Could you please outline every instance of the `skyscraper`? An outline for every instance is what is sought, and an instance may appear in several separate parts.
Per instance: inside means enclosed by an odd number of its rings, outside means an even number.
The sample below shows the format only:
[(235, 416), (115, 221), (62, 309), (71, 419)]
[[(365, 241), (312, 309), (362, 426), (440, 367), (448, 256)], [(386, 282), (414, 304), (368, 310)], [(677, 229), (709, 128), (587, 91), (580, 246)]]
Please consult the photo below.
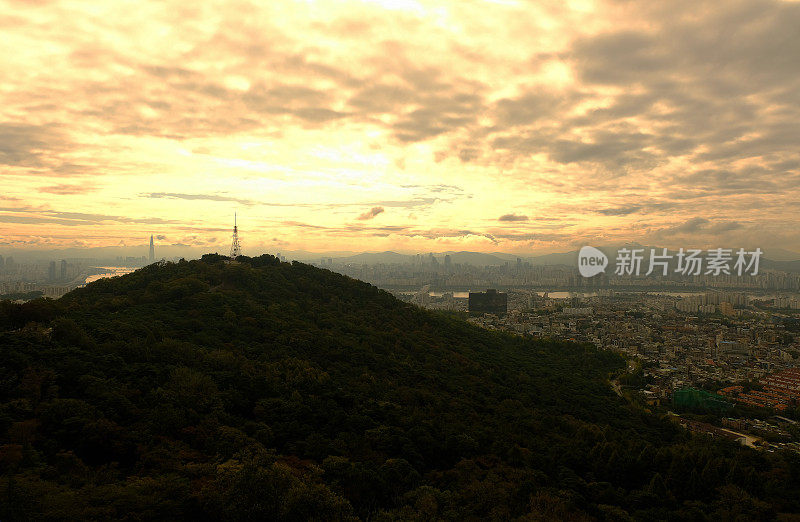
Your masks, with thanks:
[(64, 282), (67, 278), (67, 264), (66, 260), (61, 260), (60, 273), (60, 279)]
[(49, 265), (48, 276), (48, 280), (53, 282), (56, 278), (56, 263), (55, 261), (51, 261)]
[(507, 313), (508, 294), (499, 292), (494, 289), (487, 289), (486, 293), (474, 292), (469, 292), (468, 297), (468, 311), (471, 313), (484, 313), (503, 314)]
[(153, 263), (155, 259), (153, 235), (151, 234), (150, 242), (149, 255), (149, 263)]

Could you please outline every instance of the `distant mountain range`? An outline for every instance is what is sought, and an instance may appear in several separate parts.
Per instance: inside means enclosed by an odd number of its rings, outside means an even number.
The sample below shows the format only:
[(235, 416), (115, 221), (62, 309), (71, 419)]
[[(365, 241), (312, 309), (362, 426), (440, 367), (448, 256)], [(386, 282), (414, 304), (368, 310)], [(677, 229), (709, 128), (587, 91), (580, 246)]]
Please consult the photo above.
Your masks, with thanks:
[[(444, 263), (445, 257), (449, 255), (452, 263), (457, 264), (464, 264), (480, 266), (495, 265), (503, 265), (510, 259), (515, 259), (515, 256), (507, 254), (492, 254), (462, 251), (458, 252), (450, 251), (432, 254), (438, 263)], [(411, 264), (417, 261), (418, 255), (402, 254), (391, 251), (372, 253), (361, 253), (353, 255), (340, 257), (331, 257), (336, 263), (366, 264)], [(418, 254), (425, 262), (430, 259), (431, 253)], [(502, 259), (501, 255), (507, 257)], [(327, 256), (316, 256), (318, 258)]]
[[(452, 263), (477, 266), (498, 266), (515, 263), (517, 259), (535, 266), (550, 265), (558, 265), (577, 266), (578, 250), (568, 252), (529, 256), (498, 252), (488, 253), (461, 251), (457, 252), (449, 251), (432, 254), (438, 263), (443, 264), (445, 256), (449, 255)], [(414, 264), (417, 260), (417, 255), (405, 254), (389, 251), (384, 252), (371, 252), (340, 256), (321, 254), (311, 254), (306, 257), (296, 257), (301, 260), (317, 261), (323, 258), (332, 259), (335, 263), (350, 264)], [(761, 267), (765, 268), (795, 272), (800, 272), (800, 254), (782, 249), (768, 249), (762, 256)], [(625, 245), (597, 247), (612, 260), (616, 258), (618, 250), (622, 248), (632, 248), (643, 249), (646, 259), (651, 249), (661, 252), (663, 247), (659, 247), (634, 244), (623, 244)], [(419, 254), (423, 261), (429, 260), (431, 253)], [(667, 249), (668, 254), (675, 255), (677, 250)], [(293, 253), (287, 252), (285, 257), (292, 257)], [(734, 252), (739, 249), (731, 247)]]
[[(576, 266), (578, 249), (566, 252), (532, 255), (497, 252), (488, 253), (465, 251), (449, 251), (432, 253), (438, 263), (443, 263), (448, 254), (453, 264), (480, 266), (498, 266), (515, 263), (517, 258), (524, 262), (537, 266), (546, 265), (559, 265)], [(43, 250), (0, 249), (0, 255), (6, 257), (13, 256), (18, 262), (26, 260), (92, 258), (100, 260), (112, 260), (118, 257), (140, 257), (148, 255), (147, 244), (137, 246), (124, 246)], [(268, 252), (274, 254), (279, 253), (288, 260), (296, 260), (316, 263), (324, 259), (330, 259), (339, 264), (414, 264), (417, 259), (417, 254), (400, 253), (393, 251), (371, 252), (333, 251), (319, 253), (302, 250), (282, 250), (278, 252)], [(765, 268), (795, 272), (800, 272), (800, 253), (778, 248), (764, 250), (761, 267)], [(197, 259), (210, 248), (178, 244), (164, 245), (156, 244), (156, 259), (178, 258)], [(643, 248), (647, 257), (651, 248), (661, 251), (662, 247), (648, 246), (632, 243), (622, 245), (597, 247), (612, 259), (616, 258), (616, 253), (619, 248)], [(423, 259), (428, 259), (431, 253), (419, 253)], [(225, 249), (217, 249), (220, 254), (228, 254)], [(669, 249), (669, 253), (674, 254), (677, 250)]]

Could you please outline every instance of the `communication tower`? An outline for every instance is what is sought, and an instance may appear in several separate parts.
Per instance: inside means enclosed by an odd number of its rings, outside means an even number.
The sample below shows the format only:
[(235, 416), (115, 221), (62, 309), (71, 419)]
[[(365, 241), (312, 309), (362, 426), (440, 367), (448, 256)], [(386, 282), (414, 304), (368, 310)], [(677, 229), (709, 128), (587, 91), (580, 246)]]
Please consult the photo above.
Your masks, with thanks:
[(236, 212), (235, 214), (235, 218), (230, 255), (231, 260), (235, 260), (237, 257), (241, 255), (241, 247), (239, 239), (236, 218)]

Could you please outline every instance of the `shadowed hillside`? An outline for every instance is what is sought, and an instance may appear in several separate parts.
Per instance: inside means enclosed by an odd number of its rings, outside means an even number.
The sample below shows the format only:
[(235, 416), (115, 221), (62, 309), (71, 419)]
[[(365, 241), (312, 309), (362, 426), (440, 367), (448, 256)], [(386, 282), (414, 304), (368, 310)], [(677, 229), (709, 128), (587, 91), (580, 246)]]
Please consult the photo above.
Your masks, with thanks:
[(608, 375), (625, 367), (621, 357), (588, 346), (561, 342), (536, 342), (485, 330), (402, 303), (368, 284), (299, 263), (282, 263), (267, 255), (228, 265), (221, 256), (207, 255), (198, 261), (151, 265), (127, 276), (95, 282), (56, 301), (38, 300), (21, 305), (0, 303), (0, 520), (60, 519), (335, 520), (511, 520), (733, 519), (765, 519), (800, 510), (800, 457), (795, 454), (763, 454), (722, 441), (691, 437), (671, 424), (625, 404), (606, 385)]

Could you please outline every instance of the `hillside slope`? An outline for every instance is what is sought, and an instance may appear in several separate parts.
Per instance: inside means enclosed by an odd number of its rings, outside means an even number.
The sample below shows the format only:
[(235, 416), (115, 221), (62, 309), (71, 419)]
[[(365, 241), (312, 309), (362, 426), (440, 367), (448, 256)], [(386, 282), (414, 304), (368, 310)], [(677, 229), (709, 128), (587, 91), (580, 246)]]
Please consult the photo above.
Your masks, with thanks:
[(606, 386), (607, 376), (624, 365), (618, 356), (573, 343), (532, 341), (488, 331), (408, 305), (367, 284), (299, 263), (287, 264), (267, 255), (227, 265), (221, 256), (209, 255), (198, 261), (153, 265), (119, 278), (98, 281), (57, 301), (38, 300), (22, 305), (0, 303), (0, 520), (60, 519), (335, 520), (628, 519), (768, 518), (800, 510), (800, 460), (796, 454), (766, 455), (718, 441), (693, 439), (669, 423), (628, 406)]

